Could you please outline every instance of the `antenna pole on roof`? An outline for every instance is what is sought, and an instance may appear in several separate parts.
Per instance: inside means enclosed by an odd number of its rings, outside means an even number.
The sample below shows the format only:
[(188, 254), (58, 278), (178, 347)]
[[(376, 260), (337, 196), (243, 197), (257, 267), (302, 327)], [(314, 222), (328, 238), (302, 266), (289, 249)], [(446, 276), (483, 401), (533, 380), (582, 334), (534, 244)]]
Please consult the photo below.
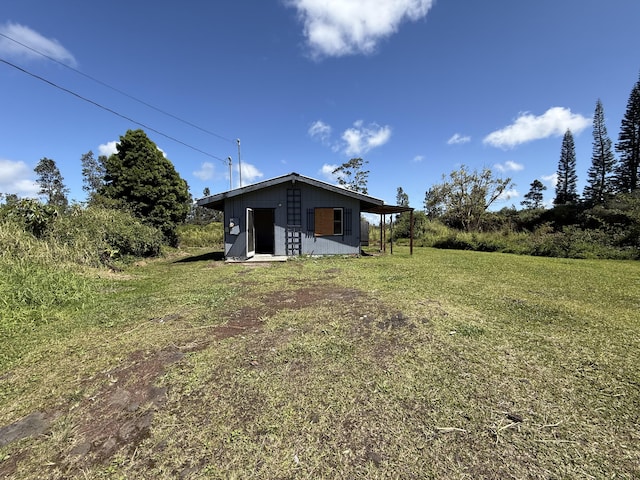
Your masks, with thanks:
[(230, 190), (232, 190), (233, 189), (232, 184), (232, 157), (230, 156), (228, 156), (229, 173), (230, 183)]
[(242, 172), (240, 148), (240, 138), (236, 139), (238, 148), (238, 152), (239, 176), (239, 186), (242, 187)]

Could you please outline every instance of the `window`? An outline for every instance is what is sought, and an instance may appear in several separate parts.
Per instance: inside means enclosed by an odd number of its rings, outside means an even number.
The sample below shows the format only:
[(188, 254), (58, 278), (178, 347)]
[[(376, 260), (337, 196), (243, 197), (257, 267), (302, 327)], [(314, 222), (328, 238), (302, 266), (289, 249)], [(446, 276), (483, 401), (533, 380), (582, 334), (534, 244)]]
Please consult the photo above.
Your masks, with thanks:
[(316, 208), (314, 214), (315, 227), (314, 232), (316, 236), (343, 235), (343, 208)]

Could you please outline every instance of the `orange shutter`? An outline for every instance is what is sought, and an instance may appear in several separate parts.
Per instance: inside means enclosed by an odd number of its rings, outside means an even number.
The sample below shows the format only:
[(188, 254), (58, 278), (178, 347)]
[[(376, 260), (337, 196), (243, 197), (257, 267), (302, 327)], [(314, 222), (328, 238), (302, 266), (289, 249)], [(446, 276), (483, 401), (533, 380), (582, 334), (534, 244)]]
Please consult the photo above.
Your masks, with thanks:
[(315, 236), (334, 235), (334, 208), (315, 208)]

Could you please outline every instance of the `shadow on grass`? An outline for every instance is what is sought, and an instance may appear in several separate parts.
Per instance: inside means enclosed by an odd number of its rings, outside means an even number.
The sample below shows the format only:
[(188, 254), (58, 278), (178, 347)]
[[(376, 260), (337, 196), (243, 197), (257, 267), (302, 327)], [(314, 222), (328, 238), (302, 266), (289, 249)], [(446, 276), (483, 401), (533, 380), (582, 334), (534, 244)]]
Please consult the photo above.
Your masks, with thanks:
[(217, 251), (215, 252), (211, 252), (199, 255), (193, 256), (188, 257), (177, 260), (173, 263), (187, 263), (203, 261), (224, 261), (224, 252)]

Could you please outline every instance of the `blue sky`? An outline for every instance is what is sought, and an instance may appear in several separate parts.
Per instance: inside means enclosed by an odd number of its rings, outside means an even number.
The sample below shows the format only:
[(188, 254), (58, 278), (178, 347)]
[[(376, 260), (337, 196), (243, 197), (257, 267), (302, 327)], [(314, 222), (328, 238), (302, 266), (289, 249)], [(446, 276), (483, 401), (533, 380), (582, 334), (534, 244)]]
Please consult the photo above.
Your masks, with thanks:
[[(422, 209), (425, 191), (463, 163), (473, 169), (491, 168), (498, 175), (512, 178), (516, 186), (497, 208), (519, 204), (534, 178), (547, 185), (546, 200), (551, 200), (563, 133), (569, 128), (574, 132), (580, 192), (591, 162), (592, 117), (598, 97), (602, 100), (609, 135), (615, 144), (629, 95), (640, 74), (638, 32), (639, 0), (385, 0), (159, 1), (112, 0), (107, 2), (28, 0), (4, 0), (0, 20), (0, 59), (13, 65), (0, 62), (0, 192), (33, 197), (37, 191), (33, 169), (42, 157), (54, 158), (75, 201), (84, 201), (80, 159), (84, 152), (109, 153), (128, 129), (143, 128), (187, 181), (195, 198), (208, 186), (213, 194), (230, 189), (227, 156), (233, 158), (233, 181), (237, 187), (238, 148), (235, 140), (240, 138), (243, 185), (294, 172), (333, 183), (330, 170), (356, 156), (369, 161), (369, 194), (394, 204), (398, 186), (408, 193), (411, 206)], [(76, 94), (117, 112), (120, 117), (80, 98)], [(74, 93), (63, 92), (33, 74)]]

